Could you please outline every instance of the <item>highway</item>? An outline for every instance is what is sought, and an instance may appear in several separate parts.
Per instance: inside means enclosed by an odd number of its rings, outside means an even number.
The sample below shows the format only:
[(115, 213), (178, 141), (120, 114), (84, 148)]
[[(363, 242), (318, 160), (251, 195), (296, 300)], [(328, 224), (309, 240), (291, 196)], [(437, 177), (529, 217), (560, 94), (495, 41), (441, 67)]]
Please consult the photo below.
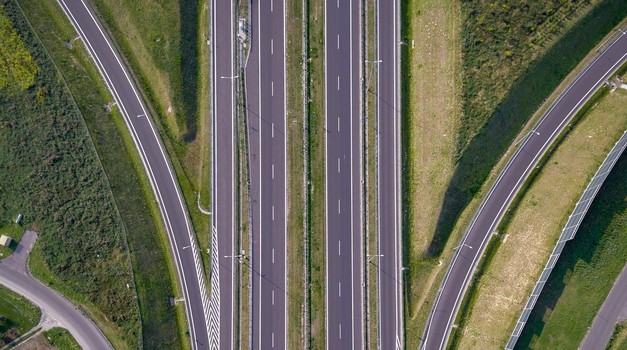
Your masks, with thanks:
[(427, 324), (423, 338), (422, 349), (444, 349), (461, 301), (489, 239), (512, 200), (531, 171), (562, 130), (569, 122), (576, 112), (594, 93), (612, 73), (624, 62), (627, 55), (627, 36), (623, 33), (608, 48), (598, 55), (552, 105), (542, 118), (525, 137), (518, 149), (503, 170), (485, 198), (468, 228), (442, 283)]
[(325, 168), (326, 190), (326, 349), (362, 349), (365, 345), (363, 341), (363, 275), (362, 182), (362, 107), (361, 74), (362, 70), (361, 33), (361, 0), (325, 0), (325, 137), (326, 163)]
[(0, 284), (23, 296), (45, 311), (69, 331), (83, 349), (113, 349), (106, 338), (92, 321), (70, 302), (30, 275), (26, 264), (28, 256), (35, 242), (37, 235), (31, 231), (26, 231), (21, 239), (17, 248), (10, 256), (0, 261)]
[(183, 199), (165, 150), (149, 114), (128, 71), (107, 34), (97, 19), (91, 6), (82, 0), (58, 0), (63, 10), (80, 36), (110, 91), (124, 119), (147, 174), (159, 208), (167, 234), (178, 276), (187, 318), (189, 335), (192, 349), (205, 349), (209, 347), (208, 317), (208, 303), (203, 270), (200, 260), (198, 248)]
[(286, 210), (287, 206), (286, 145), (286, 109), (285, 34), (285, 2), (278, 0), (267, 1), (252, 1), (251, 14), (251, 50), (246, 66), (246, 86), (250, 163), (253, 250), (251, 262), (253, 270), (252, 287), (252, 349), (288, 349), (287, 338), (287, 247)]
[(399, 50), (398, 1), (376, 1), (377, 41), (378, 58), (375, 62), (377, 66), (377, 144), (378, 158), (377, 167), (378, 191), (377, 198), (378, 226), (377, 231), (378, 249), (376, 260), (371, 260), (377, 264), (378, 326), (379, 332), (378, 349), (403, 349), (402, 298), (402, 273), (400, 219), (400, 119), (398, 54)]
[(587, 333), (579, 348), (581, 350), (586, 350), (605, 349), (611, 337), (617, 323), (627, 320), (627, 264), (617, 278), (611, 290), (594, 319), (592, 324)]
[(235, 329), (234, 322), (236, 318), (234, 313), (235, 289), (235, 264), (239, 263), (236, 257), (239, 253), (234, 251), (236, 230), (235, 223), (235, 154), (234, 127), (235, 123), (234, 86), (238, 81), (234, 69), (234, 3), (229, 0), (212, 0), (212, 61), (213, 73), (212, 92), (213, 127), (212, 200), (212, 236), (211, 310), (211, 325), (212, 342), (211, 349), (234, 349)]

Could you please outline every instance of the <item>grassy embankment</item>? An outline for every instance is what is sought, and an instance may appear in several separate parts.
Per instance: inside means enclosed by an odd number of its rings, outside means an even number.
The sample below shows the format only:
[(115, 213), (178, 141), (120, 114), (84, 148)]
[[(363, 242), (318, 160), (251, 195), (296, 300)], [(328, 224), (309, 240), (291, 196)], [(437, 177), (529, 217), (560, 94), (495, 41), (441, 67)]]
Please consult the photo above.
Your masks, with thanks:
[[(460, 237), (484, 194), (504, 164), (511, 143), (532, 114), (577, 64), (625, 15), (625, 9), (619, 1), (597, 1), (592, 4), (545, 2), (529, 5), (516, 1), (492, 7), (486, 2), (461, 3), (457, 30), (461, 32), (457, 52), (462, 54), (458, 69), (463, 88), (461, 92), (453, 91), (461, 98), (444, 117), (456, 119), (439, 133), (410, 123), (418, 117), (410, 105), (404, 105), (405, 117), (405, 187), (407, 191), (405, 218), (406, 256), (409, 260), (410, 270), (406, 285), (407, 321), (407, 345), (418, 344), (438, 286), (453, 252), (452, 248)], [(418, 81), (413, 70), (424, 70), (426, 60), (411, 60), (419, 50), (410, 50), (412, 39), (418, 44), (421, 33), (430, 32), (440, 41), (444, 33), (455, 33), (455, 27), (440, 28), (440, 34), (426, 25), (413, 27), (428, 11), (408, 3), (404, 24), (403, 38), (409, 45), (405, 52), (404, 76), (411, 77), (404, 82), (404, 101), (412, 103), (418, 99), (406, 97), (416, 95)], [(452, 149), (442, 148), (442, 173), (434, 171), (428, 176), (430, 169), (421, 165), (421, 157), (433, 156), (434, 152), (428, 153), (421, 149), (428, 147), (417, 141), (420, 129), (427, 131), (424, 140), (431, 143), (434, 135), (447, 139)], [(423, 189), (437, 186), (421, 186), (422, 183), (436, 182), (445, 177), (443, 187), (429, 202), (423, 200)], [(459, 116), (455, 118), (456, 106), (461, 109)], [(409, 169), (406, 164), (417, 164)], [(458, 77), (450, 72), (451, 79)], [(431, 81), (446, 81), (439, 78)]]
[(607, 350), (627, 350), (627, 322), (623, 322), (618, 324), (615, 329), (606, 349)]
[(41, 311), (21, 296), (0, 285), (0, 347), (26, 333), (38, 324), (41, 316)]
[(303, 5), (302, 1), (287, 1), (286, 6), (286, 55), (287, 85), (286, 89), (287, 113), (286, 123), (287, 133), (287, 179), (288, 192), (287, 223), (288, 245), (287, 249), (288, 289), (287, 293), (288, 307), (288, 344), (295, 349), (303, 348), (306, 335), (306, 331), (303, 327), (305, 306), (304, 241), (303, 231), (304, 227), (304, 180), (304, 134), (303, 93), (303, 82), (302, 78), (303, 68)]
[[(367, 186), (364, 195), (366, 213), (366, 254), (375, 254), (377, 245), (377, 213), (376, 154), (377, 150), (376, 125), (376, 116), (377, 100), (376, 92), (377, 64), (366, 62), (364, 67), (365, 83), (364, 88), (365, 108), (364, 113), (366, 117), (364, 121), (364, 149), (365, 153), (364, 176)], [(365, 327), (369, 349), (377, 349), (378, 334), (377, 285), (377, 276), (376, 261), (369, 262), (366, 257), (367, 288), (365, 297), (369, 300), (366, 307), (367, 323)], [(365, 1), (364, 18), (364, 60), (369, 61), (376, 61), (376, 34), (375, 1)]]
[(310, 348), (316, 350), (324, 349), (326, 341), (325, 334), (325, 236), (326, 229), (325, 220), (325, 139), (324, 129), (325, 123), (324, 56), (324, 2), (307, 0), (308, 20), (308, 61), (309, 78), (308, 82), (309, 102), (308, 128), (309, 144), (307, 145), (309, 154), (309, 187), (309, 210), (308, 215), (310, 239), (309, 253), (310, 283), (310, 313), (311, 335)]
[[(627, 120), (622, 112), (627, 101), (627, 94), (615, 94), (603, 98), (602, 91), (595, 97), (603, 99), (588, 114), (584, 109), (579, 115), (579, 122), (574, 121), (559, 144), (542, 160), (539, 170), (530, 177), (499, 229), (499, 237), (493, 241), (486, 258), (482, 261), (475, 281), (469, 290), (460, 313), (459, 326), (453, 334), (450, 343), (461, 349), (477, 349), (503, 347), (509, 337), (522, 308), (542, 271), (568, 217), (581, 194), (611, 148), (627, 127)], [(567, 334), (569, 338), (573, 336), (572, 328)], [(587, 107), (593, 107), (597, 102), (592, 101)]]
[(69, 332), (65, 329), (59, 327), (55, 327), (47, 331), (43, 332), (43, 336), (45, 337), (49, 344), (61, 350), (77, 350), (81, 349), (79, 345)]
[[(623, 156), (615, 166), (592, 205), (575, 238), (566, 245), (537, 303), (517, 344), (517, 348), (543, 349), (548, 348), (577, 349), (617, 277), (627, 261), (627, 177), (624, 176), (627, 170), (627, 157)], [(590, 114), (589, 118), (595, 118), (597, 127), (582, 138), (588, 142), (605, 138), (600, 132), (608, 130), (610, 135), (615, 137), (623, 132), (627, 127), (624, 111), (627, 104), (627, 93), (617, 90), (613, 95), (607, 96)], [(532, 266), (536, 273), (533, 277), (537, 278), (547, 257), (543, 256)], [(569, 212), (563, 206), (558, 217), (565, 221)], [(571, 150), (570, 159), (574, 159), (575, 151), (578, 159), (583, 151), (579, 150)], [(602, 125), (610, 116), (621, 123), (611, 122), (608, 126)], [(569, 174), (574, 175), (576, 167), (572, 160), (566, 165), (573, 165)], [(554, 231), (550, 231), (553, 241), (557, 235)], [(565, 201), (574, 203), (576, 199), (573, 197)], [(517, 301), (518, 313), (522, 301)], [(610, 143), (606, 141), (606, 150)], [(534, 216), (533, 221), (540, 219)], [(531, 291), (528, 284), (526, 290)], [(541, 198), (533, 199), (540, 202)], [(543, 251), (542, 255), (549, 254)], [(572, 176), (567, 180), (572, 181)]]
[[(52, 279), (42, 279), (78, 304), (82, 305), (116, 347), (123, 349), (137, 347), (139, 342), (140, 324), (135, 289), (126, 287), (133, 284), (124, 228), (119, 218), (109, 184), (79, 112), (74, 105), (72, 97), (40, 43), (14, 2), (3, 1), (4, 13), (3, 26), (11, 22), (23, 45), (22, 59), (32, 60), (36, 69), (25, 77), (14, 77), (13, 82), (27, 82), (19, 87), (0, 90), (0, 180), (3, 217), (13, 216), (16, 211), (24, 212), (23, 226), (39, 232), (38, 244), (30, 260), (46, 267)], [(41, 278), (42, 269), (33, 268), (33, 273)]]
[(137, 2), (129, 0), (94, 0), (94, 5), (105, 26), (112, 35), (124, 58), (128, 61), (142, 93), (145, 97), (173, 166), (197, 236), (206, 272), (209, 272), (208, 248), (211, 218), (199, 211), (196, 197), (199, 192), (203, 208), (210, 208), (211, 138), (211, 110), (209, 69), (210, 65), (210, 53), (208, 44), (210, 29), (209, 0), (164, 2), (160, 1)]
[[(40, 2), (32, 0), (20, 0), (21, 4), (48, 51), (63, 75), (83, 115), (107, 177), (123, 224), (128, 233), (127, 241), (130, 252), (142, 321), (142, 338), (144, 347), (157, 349), (181, 346), (181, 339), (177, 327), (185, 331), (184, 310), (178, 307), (179, 322), (177, 326), (177, 312), (168, 305), (168, 296), (177, 295), (174, 282), (175, 271), (167, 253), (169, 249), (166, 236), (153, 195), (139, 157), (121, 116), (115, 108), (108, 114), (102, 106), (112, 100), (94, 65), (80, 41), (75, 41), (69, 50), (65, 43), (75, 37), (76, 33), (57, 4), (53, 2)], [(41, 279), (56, 286), (60, 285), (60, 281), (50, 273), (50, 269), (42, 259), (42, 250), (36, 249), (31, 260), (31, 271)]]

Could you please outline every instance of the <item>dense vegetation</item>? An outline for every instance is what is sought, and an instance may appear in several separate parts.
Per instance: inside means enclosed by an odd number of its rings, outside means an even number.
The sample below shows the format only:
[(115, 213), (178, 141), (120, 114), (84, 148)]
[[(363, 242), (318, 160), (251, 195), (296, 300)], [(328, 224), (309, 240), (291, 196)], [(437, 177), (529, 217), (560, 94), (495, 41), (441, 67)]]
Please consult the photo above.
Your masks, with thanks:
[(37, 67), (33, 61), (32, 57), (29, 52), (25, 49), (23, 41), (20, 38), (9, 19), (3, 15), (2, 7), (0, 9), (0, 90), (11, 88), (24, 90), (33, 85), (37, 71)]
[(39, 309), (20, 296), (5, 287), (0, 286), (0, 348), (13, 340), (29, 331), (33, 327), (38, 324), (41, 313)]
[[(56, 2), (42, 3), (38, 0), (20, 0), (21, 4), (35, 30), (39, 33), (44, 45), (62, 73), (84, 117), (110, 185), (122, 220), (126, 229), (129, 249), (133, 266), (142, 322), (142, 335), (143, 347), (149, 349), (168, 349), (181, 347), (181, 338), (178, 331), (176, 309), (169, 306), (168, 297), (175, 295), (174, 281), (175, 275), (168, 267), (168, 248), (164, 230), (159, 226), (161, 219), (154, 203), (153, 196), (134, 146), (120, 115), (115, 108), (110, 114), (102, 106), (111, 100), (102, 80), (89, 56), (80, 41), (75, 42), (72, 50), (68, 50), (64, 43), (77, 35)], [(179, 308), (182, 315), (183, 309)]]
[(77, 342), (67, 330), (59, 327), (55, 327), (43, 333), (47, 340), (50, 345), (54, 346), (58, 349), (63, 350), (80, 350), (81, 348)]
[(132, 283), (128, 255), (124, 245), (124, 234), (106, 178), (81, 117), (57, 72), (14, 3), (2, 0), (6, 14), (39, 69), (33, 83), (28, 89), (21, 91), (0, 90), (0, 217), (4, 220), (10, 219), (18, 211), (24, 214), (23, 224), (39, 232), (39, 242), (46, 264), (52, 273), (61, 280), (64, 286), (83, 296), (119, 328), (119, 332), (130, 346), (137, 347), (139, 331), (138, 309), (134, 289), (127, 288), (127, 283)]
[(615, 280), (627, 261), (627, 176), (627, 156), (623, 155), (616, 164), (597, 196), (578, 231), (575, 239), (567, 243), (533, 310), (517, 344), (517, 348), (546, 349), (550, 348), (577, 349), (593, 319), (609, 292)]

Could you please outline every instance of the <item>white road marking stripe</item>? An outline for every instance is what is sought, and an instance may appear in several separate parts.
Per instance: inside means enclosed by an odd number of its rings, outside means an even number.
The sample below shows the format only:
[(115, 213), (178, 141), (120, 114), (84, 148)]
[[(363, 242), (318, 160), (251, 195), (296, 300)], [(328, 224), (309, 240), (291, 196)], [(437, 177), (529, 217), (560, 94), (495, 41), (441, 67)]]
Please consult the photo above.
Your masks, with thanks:
[(342, 326), (340, 322), (339, 327), (339, 339), (343, 338), (342, 337)]
[(340, 47), (339, 45), (340, 43), (340, 37), (338, 33), (337, 38), (337, 48), (339, 51)]
[(271, 39), (271, 55), (272, 55), (274, 54), (274, 50), (273, 39)]
[(272, 248), (272, 261), (273, 265), (275, 261), (275, 250), (276, 249)]
[(339, 282), (338, 291), (339, 298), (341, 298), (342, 293), (341, 282)]
[(341, 255), (341, 241), (338, 241), (338, 255)]
[(274, 96), (274, 84), (272, 80), (271, 83), (271, 96)]
[(341, 212), (341, 199), (338, 199), (338, 214), (342, 213)]
[(274, 222), (275, 218), (275, 207), (276, 206), (272, 205), (272, 219)]
[(274, 138), (274, 123), (272, 123), (271, 126), (272, 126), (271, 129), (271, 137)]
[(275, 292), (273, 289), (271, 293), (272, 301), (272, 305), (275, 305)]
[(275, 177), (275, 170), (274, 172), (275, 168), (273, 163), (272, 165), (272, 179), (276, 178)]
[(341, 171), (340, 162), (340, 158), (338, 158), (337, 165), (338, 173), (342, 172)]
[(338, 120), (337, 125), (337, 130), (339, 134), (340, 131), (340, 117), (338, 117), (337, 120)]
[(274, 339), (274, 334), (275, 336), (274, 332), (272, 332), (271, 341), (272, 348), (274, 348), (275, 345), (273, 344), (275, 344)]
[(270, 1), (270, 7), (272, 13), (273, 11), (273, 0)]
[(339, 92), (340, 88), (340, 77), (338, 74), (337, 81), (337, 89)]

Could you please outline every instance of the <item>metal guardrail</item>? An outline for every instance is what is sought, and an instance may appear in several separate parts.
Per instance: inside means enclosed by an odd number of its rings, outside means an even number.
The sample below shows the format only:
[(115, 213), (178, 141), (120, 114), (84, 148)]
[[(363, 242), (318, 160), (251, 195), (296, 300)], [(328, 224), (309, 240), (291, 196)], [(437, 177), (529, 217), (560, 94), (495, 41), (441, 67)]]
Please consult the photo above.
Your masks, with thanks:
[(507, 350), (513, 349), (545, 285), (567, 241), (573, 239), (591, 204), (596, 195), (615, 164), (627, 146), (627, 132), (626, 130), (607, 156), (586, 188), (564, 227), (560, 236), (541, 275), (534, 288), (522, 312), (505, 348)]

